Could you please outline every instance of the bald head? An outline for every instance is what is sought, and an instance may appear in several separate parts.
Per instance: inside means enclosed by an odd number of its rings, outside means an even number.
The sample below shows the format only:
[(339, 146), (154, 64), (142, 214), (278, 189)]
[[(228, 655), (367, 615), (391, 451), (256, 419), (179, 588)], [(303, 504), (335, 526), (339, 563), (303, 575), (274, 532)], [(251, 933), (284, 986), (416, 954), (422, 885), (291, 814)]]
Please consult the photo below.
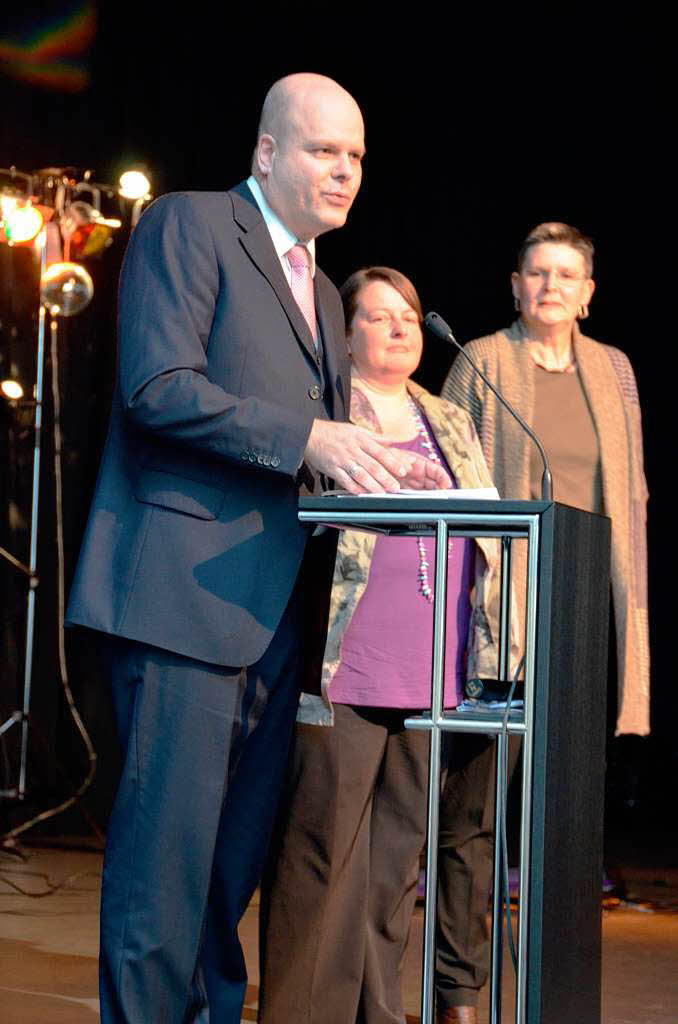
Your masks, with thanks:
[(358, 105), (351, 95), (336, 82), (329, 77), (313, 73), (296, 73), (281, 78), (272, 85), (265, 97), (261, 112), (258, 135), (269, 134), (280, 141), (295, 122), (311, 100), (322, 95), (327, 99), (342, 102), (353, 106), (360, 116)]
[(354, 98), (336, 82), (325, 76), (309, 73), (298, 73), (281, 78), (269, 90), (263, 105), (252, 170), (274, 212), (300, 241), (305, 241), (344, 223), (361, 181), (361, 161), (364, 154), (364, 130), (361, 112)]

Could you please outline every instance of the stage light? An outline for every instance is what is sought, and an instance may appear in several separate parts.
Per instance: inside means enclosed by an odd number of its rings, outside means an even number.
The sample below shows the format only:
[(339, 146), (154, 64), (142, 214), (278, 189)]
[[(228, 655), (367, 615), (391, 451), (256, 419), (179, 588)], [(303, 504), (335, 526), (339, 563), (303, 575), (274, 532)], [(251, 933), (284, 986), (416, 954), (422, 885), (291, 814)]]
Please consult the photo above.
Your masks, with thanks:
[(65, 209), (60, 222), (60, 229), (64, 242), (64, 254), (67, 260), (71, 258), (80, 259), (98, 255), (113, 242), (113, 231), (121, 227), (120, 219), (104, 218), (97, 208), (81, 200), (76, 200), (68, 205)]
[(72, 262), (53, 263), (42, 275), (40, 285), (40, 293), (41, 301), (52, 315), (71, 316), (83, 310), (91, 300), (94, 288), (91, 276), (83, 266)]
[(23, 388), (18, 381), (11, 379), (5, 379), (0, 384), (0, 390), (5, 397), (10, 400), (18, 400), (22, 398), (24, 394)]
[(44, 223), (44, 219), (40, 211), (30, 203), (23, 203), (14, 197), (4, 195), (0, 198), (2, 217), (2, 225), (5, 239), (10, 246), (32, 242), (40, 232)]
[(130, 170), (122, 174), (119, 180), (120, 187), (119, 192), (120, 196), (132, 200), (137, 200), (149, 197), (150, 187), (150, 182), (146, 175), (139, 171)]

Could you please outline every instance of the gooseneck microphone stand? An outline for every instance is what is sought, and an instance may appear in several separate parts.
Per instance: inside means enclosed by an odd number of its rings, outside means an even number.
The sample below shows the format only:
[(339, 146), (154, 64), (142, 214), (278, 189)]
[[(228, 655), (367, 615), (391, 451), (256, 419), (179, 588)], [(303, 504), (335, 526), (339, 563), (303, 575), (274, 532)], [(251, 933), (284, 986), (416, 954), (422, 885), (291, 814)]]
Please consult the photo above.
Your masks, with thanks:
[(543, 466), (543, 472), (541, 484), (541, 497), (543, 501), (552, 501), (552, 476), (548, 458), (541, 442), (534, 432), (520, 415), (501, 394), (488, 378), (476, 365), (467, 354), (464, 347), (457, 341), (445, 320), (434, 312), (429, 312), (424, 319), (425, 326), (440, 339), (453, 344), (500, 402), (521, 426), (533, 441), (539, 450)]

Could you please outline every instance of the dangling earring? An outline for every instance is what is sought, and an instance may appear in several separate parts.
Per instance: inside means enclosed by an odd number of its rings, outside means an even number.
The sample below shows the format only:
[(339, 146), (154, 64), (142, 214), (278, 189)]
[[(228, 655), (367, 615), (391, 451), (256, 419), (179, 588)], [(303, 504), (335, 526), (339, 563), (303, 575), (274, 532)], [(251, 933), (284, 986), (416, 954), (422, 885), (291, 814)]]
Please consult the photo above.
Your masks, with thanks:
[(521, 308), (520, 305), (520, 301), (518, 297), (514, 295), (514, 308), (516, 312), (520, 312)]
[(579, 305), (577, 315), (578, 319), (582, 320), (586, 319), (589, 315), (589, 310), (587, 304), (582, 304), (584, 305)]

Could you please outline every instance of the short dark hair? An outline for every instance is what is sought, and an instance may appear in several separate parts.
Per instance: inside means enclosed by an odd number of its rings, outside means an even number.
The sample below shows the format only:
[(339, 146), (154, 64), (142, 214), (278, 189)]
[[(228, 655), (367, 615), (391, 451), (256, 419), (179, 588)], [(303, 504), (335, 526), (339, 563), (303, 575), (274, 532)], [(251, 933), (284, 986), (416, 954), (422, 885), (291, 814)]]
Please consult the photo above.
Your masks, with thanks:
[(539, 225), (530, 231), (523, 243), (518, 254), (518, 271), (522, 270), (529, 251), (532, 247), (544, 243), (550, 243), (567, 244), (581, 254), (584, 260), (588, 277), (592, 276), (593, 266), (594, 246), (592, 240), (574, 227), (560, 222), (546, 222)]
[(340, 294), (343, 303), (346, 327), (349, 331), (357, 309), (359, 293), (369, 284), (380, 281), (391, 285), (417, 313), (420, 322), (423, 321), (423, 311), (419, 297), (413, 284), (404, 274), (392, 268), (381, 266), (373, 266), (360, 269), (350, 275), (340, 288)]

